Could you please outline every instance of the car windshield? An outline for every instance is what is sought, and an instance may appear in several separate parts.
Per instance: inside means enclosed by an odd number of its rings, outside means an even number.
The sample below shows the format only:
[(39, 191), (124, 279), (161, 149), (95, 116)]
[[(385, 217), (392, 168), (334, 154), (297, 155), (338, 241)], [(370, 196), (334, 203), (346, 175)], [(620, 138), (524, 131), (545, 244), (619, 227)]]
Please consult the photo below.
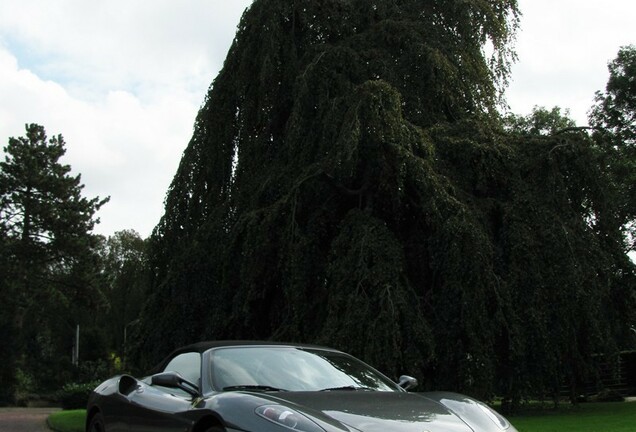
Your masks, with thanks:
[(358, 360), (346, 354), (327, 350), (286, 347), (232, 347), (215, 349), (211, 358), (211, 378), (215, 390), (239, 390), (244, 389), (270, 391), (280, 390), (285, 391), (313, 391), (356, 390), (399, 391), (395, 384), (385, 377)]

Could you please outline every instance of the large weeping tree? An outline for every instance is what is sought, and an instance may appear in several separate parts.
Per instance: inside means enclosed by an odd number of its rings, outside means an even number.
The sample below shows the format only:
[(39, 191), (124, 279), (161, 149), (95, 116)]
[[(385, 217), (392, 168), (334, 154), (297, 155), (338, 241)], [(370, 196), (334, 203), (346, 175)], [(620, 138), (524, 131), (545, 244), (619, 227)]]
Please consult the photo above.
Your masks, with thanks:
[(355, 353), (393, 376), (406, 371), (419, 376), (427, 387), (446, 387), (486, 396), (496, 390), (514, 396), (530, 389), (554, 388), (587, 354), (607, 348), (601, 341), (613, 341), (618, 315), (605, 320), (606, 307), (611, 311), (616, 272), (630, 267), (596, 251), (609, 247), (595, 228), (595, 214), (604, 210), (597, 173), (588, 170), (595, 162), (588, 138), (578, 132), (552, 138), (505, 132), (496, 111), (513, 54), (510, 46), (520, 15), (515, 0), (312, 0), (255, 0), (241, 21), (234, 44), (197, 117), (193, 134), (167, 196), (165, 214), (152, 236), (153, 284), (138, 330), (143, 361), (153, 361), (175, 346), (205, 338), (245, 338), (319, 342)]

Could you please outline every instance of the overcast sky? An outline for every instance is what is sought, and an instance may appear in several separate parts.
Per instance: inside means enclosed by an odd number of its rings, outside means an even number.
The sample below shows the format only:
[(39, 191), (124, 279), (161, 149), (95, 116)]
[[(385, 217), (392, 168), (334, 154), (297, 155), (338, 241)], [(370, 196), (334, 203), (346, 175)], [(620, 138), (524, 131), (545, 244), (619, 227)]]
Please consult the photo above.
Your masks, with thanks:
[[(74, 173), (81, 173), (86, 197), (111, 196), (111, 201), (98, 213), (101, 221), (95, 232), (109, 235), (121, 229), (134, 229), (144, 236), (149, 235), (163, 213), (163, 199), (191, 134), (195, 116), (212, 81), (221, 68), (242, 13), (252, 0), (155, 0), (148, 2), (125, 0), (1, 0), (0, 5), (0, 146), (5, 147), (9, 137), (24, 136), (24, 123), (38, 123), (46, 127), (49, 136), (62, 133), (68, 146), (64, 162), (70, 164)], [(632, 0), (518, 0), (524, 16), (517, 43), (519, 60), (513, 71), (512, 82), (507, 95), (512, 111), (527, 115), (535, 105), (568, 107), (578, 124), (584, 124), (596, 90), (602, 90), (607, 80), (607, 62), (614, 58), (620, 46), (636, 43), (636, 2)]]

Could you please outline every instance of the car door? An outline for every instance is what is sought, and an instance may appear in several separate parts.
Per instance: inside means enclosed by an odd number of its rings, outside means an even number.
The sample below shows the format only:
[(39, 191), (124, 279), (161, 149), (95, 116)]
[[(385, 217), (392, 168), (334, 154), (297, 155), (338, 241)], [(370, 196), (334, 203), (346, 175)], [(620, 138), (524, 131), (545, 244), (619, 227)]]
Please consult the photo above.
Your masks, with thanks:
[[(190, 424), (186, 417), (179, 414), (191, 410), (194, 400), (193, 396), (182, 390), (152, 385), (149, 379), (141, 383), (139, 387), (129, 396), (131, 407), (130, 415), (128, 422), (130, 432), (183, 432)], [(176, 355), (166, 366), (162, 372), (177, 372), (186, 379), (200, 386), (201, 370), (201, 354), (197, 352), (187, 352)]]

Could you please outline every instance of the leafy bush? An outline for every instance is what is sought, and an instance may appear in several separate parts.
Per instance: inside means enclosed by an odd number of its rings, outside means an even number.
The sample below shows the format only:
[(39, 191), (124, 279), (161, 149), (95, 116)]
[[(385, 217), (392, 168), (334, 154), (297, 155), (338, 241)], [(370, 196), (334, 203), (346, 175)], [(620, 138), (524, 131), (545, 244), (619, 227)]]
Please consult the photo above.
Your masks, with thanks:
[(16, 383), (16, 389), (14, 399), (17, 400), (25, 399), (28, 394), (34, 392), (34, 380), (31, 374), (25, 371), (20, 368), (17, 368), (15, 377)]
[(50, 429), (60, 432), (82, 432), (85, 430), (86, 414), (86, 410), (82, 409), (80, 410), (64, 411), (56, 412), (50, 415), (47, 420)]
[(85, 383), (71, 383), (64, 385), (57, 395), (61, 405), (64, 410), (77, 409), (85, 408), (87, 404), (89, 396), (92, 390), (98, 386), (99, 382), (96, 381)]
[(77, 371), (77, 381), (84, 383), (104, 380), (118, 372), (115, 368), (112, 360), (99, 359), (92, 361), (85, 361), (81, 362)]

